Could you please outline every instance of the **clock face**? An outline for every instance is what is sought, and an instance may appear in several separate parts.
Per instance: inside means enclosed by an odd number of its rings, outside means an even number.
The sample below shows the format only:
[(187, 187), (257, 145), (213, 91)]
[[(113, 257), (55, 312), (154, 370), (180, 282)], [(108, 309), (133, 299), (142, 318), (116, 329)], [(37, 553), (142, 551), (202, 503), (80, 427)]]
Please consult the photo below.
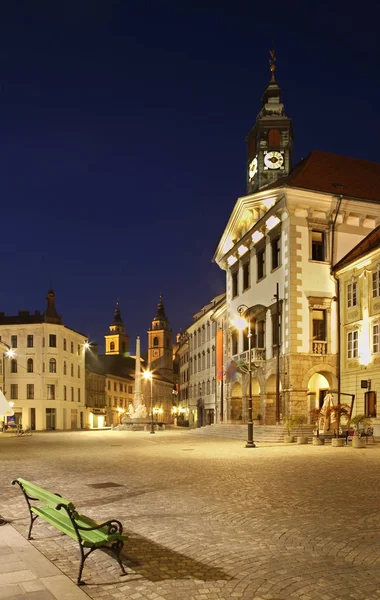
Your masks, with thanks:
[(250, 164), (249, 165), (248, 173), (250, 182), (252, 181), (257, 171), (258, 166), (258, 162), (257, 157), (254, 157)]
[(153, 356), (155, 357), (159, 356), (159, 351), (157, 350), (153, 350)]
[(284, 158), (283, 154), (277, 151), (270, 151), (265, 154), (264, 159), (265, 166), (269, 169), (278, 169), (282, 167), (284, 163)]

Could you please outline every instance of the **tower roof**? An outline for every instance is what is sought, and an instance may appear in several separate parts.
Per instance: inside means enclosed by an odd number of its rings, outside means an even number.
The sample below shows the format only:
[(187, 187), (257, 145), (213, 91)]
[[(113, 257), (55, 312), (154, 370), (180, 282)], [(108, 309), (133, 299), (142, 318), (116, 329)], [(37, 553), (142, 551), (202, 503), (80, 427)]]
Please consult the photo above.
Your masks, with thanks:
[(111, 325), (119, 326), (123, 326), (123, 322), (121, 317), (120, 306), (119, 308), (119, 303), (117, 300), (116, 305), (114, 312), (114, 318)]
[(61, 324), (62, 320), (55, 307), (55, 303), (56, 297), (53, 289), (49, 289), (48, 294), (46, 298), (47, 302), (47, 307), (44, 313), (44, 321), (53, 323), (57, 323)]
[(166, 320), (167, 322), (167, 317), (165, 313), (163, 301), (162, 296), (162, 294), (160, 294), (160, 298), (158, 303), (156, 315), (154, 319), (155, 320)]

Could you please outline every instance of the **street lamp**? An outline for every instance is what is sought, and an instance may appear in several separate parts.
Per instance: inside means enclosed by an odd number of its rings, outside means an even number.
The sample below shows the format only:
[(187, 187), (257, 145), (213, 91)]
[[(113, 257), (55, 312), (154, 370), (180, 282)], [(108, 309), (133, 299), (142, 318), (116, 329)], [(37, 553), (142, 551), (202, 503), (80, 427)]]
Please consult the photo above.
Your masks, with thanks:
[(153, 434), (155, 433), (154, 427), (154, 423), (153, 402), (153, 376), (151, 371), (147, 370), (143, 372), (143, 376), (145, 380), (150, 380), (150, 394), (151, 414), (151, 422), (150, 433)]
[(256, 446), (253, 440), (253, 429), (252, 406), (252, 371), (251, 348), (251, 340), (252, 336), (251, 327), (251, 323), (250, 318), (246, 319), (242, 316), (248, 311), (248, 307), (244, 305), (241, 305), (236, 308), (239, 314), (239, 319), (236, 319), (235, 324), (238, 329), (241, 330), (248, 328), (247, 339), (248, 337), (248, 363), (249, 385), (248, 412), (248, 421), (247, 423), (248, 427), (246, 448), (255, 448)]

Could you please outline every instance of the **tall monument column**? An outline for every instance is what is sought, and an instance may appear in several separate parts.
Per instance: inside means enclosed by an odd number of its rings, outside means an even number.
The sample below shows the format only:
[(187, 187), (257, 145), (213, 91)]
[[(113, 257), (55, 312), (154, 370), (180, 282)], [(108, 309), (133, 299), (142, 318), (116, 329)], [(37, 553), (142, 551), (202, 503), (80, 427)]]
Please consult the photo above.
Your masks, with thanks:
[(139, 405), (143, 404), (143, 399), (141, 391), (141, 373), (140, 350), (140, 339), (137, 335), (136, 342), (136, 348), (135, 371), (135, 377), (134, 396), (133, 403), (135, 411)]

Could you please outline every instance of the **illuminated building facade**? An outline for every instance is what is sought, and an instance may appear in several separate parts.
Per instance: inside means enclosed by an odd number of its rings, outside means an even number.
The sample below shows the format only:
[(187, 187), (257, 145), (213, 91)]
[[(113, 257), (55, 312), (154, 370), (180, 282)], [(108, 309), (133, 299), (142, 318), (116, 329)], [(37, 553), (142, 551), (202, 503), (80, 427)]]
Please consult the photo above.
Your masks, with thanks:
[(339, 283), (340, 329), (340, 369), (341, 389), (355, 395), (353, 414), (364, 414), (372, 419), (376, 436), (380, 436), (380, 414), (377, 408), (377, 397), (380, 392), (380, 227), (378, 227), (365, 238), (335, 265), (334, 271)]

